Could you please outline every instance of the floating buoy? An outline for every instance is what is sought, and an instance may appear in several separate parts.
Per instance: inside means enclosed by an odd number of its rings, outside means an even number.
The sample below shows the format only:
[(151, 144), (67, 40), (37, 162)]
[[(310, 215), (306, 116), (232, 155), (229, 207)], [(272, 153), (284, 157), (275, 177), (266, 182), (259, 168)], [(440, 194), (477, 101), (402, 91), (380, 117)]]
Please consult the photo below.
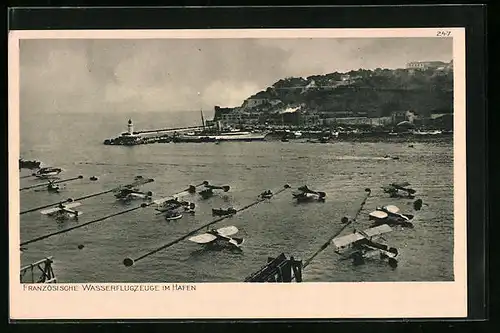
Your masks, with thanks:
[(134, 260), (130, 258), (125, 258), (127, 259), (124, 259), (123, 263), (126, 267), (130, 267), (130, 266), (134, 265)]
[(349, 222), (349, 218), (347, 216), (343, 216), (345, 217), (342, 217), (341, 222), (343, 224), (345, 224)]
[(80, 250), (84, 248), (84, 246), (85, 245), (82, 244), (78, 245), (78, 249), (80, 249)]
[(90, 180), (93, 181), (97, 181), (98, 179), (98, 177), (94, 176), (90, 177)]

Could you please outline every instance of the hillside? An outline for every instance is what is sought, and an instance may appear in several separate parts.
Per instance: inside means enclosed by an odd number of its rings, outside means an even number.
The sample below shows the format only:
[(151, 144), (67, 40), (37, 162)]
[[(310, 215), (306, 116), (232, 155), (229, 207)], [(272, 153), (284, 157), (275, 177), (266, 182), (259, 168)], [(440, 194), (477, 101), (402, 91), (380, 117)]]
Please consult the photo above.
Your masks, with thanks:
[[(371, 117), (389, 116), (395, 111), (414, 110), (417, 114), (426, 115), (433, 113), (448, 113), (453, 112), (453, 71), (435, 70), (417, 70), (413, 71), (405, 69), (390, 70), (386, 69), (378, 69), (373, 71), (369, 70), (351, 71), (347, 73), (333, 73), (302, 78), (292, 77), (279, 80), (270, 87), (251, 96), (243, 103), (239, 110), (250, 113), (271, 114), (279, 112), (287, 108), (299, 108), (304, 113), (315, 113), (325, 117), (333, 116), (337, 113), (346, 113), (363, 115)], [(252, 99), (259, 103), (249, 103)]]

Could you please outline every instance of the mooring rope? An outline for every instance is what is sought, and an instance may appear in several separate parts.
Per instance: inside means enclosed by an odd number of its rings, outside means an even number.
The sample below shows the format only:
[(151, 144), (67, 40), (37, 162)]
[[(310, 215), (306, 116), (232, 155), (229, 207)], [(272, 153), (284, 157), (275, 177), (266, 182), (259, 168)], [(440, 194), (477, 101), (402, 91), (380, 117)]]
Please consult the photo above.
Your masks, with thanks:
[[(54, 184), (58, 184), (67, 182), (79, 179), (83, 179), (83, 176), (81, 175), (79, 176), (70, 178), (52, 182)], [(49, 182), (50, 183), (45, 183), (33, 185), (22, 188), (20, 188), (20, 191), (27, 190), (35, 188), (45, 186), (47, 186), (51, 183)]]
[[(144, 254), (140, 256), (135, 259), (129, 258), (125, 258), (122, 263), (127, 267), (134, 265), (134, 263), (162, 250), (172, 246), (181, 241), (193, 235), (199, 231), (213, 224), (217, 223), (226, 219), (234, 215), (223, 216), (203, 225), (196, 229), (166, 244)], [(267, 200), (265, 198), (261, 198), (243, 207), (236, 210), (236, 213), (243, 211), (262, 202)], [(277, 195), (291, 187), (289, 185), (285, 185), (282, 189), (278, 190), (274, 195)]]
[[(147, 203), (144, 203), (138, 206), (131, 208), (115, 213), (93, 220), (87, 222), (82, 224), (55, 232), (44, 235), (24, 242), (19, 245), (21, 246), (36, 242), (53, 236), (64, 233), (92, 224), (103, 221), (110, 218), (124, 214), (128, 213), (141, 208), (145, 208), (150, 206), (156, 204), (155, 201)], [(189, 190), (189, 188), (178, 193), (172, 196), (177, 196)], [(194, 186), (198, 187), (205, 184), (205, 182)]]

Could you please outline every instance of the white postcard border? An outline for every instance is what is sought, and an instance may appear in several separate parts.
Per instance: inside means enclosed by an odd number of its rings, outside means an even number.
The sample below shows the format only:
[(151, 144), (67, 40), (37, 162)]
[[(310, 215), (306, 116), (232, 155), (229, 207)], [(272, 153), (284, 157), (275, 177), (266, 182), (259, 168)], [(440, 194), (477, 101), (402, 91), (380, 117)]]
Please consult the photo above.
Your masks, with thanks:
[[(465, 28), (444, 28), (392, 29), (262, 29), (202, 30), (82, 30), (10, 31), (9, 36), (9, 181), (9, 233), (10, 249), (9, 276), (10, 320), (33, 319), (200, 319), (219, 318), (224, 319), (245, 318), (254, 319), (277, 318), (404, 318), (465, 317), (467, 313), (466, 179), (465, 42)], [(20, 263), (19, 178), (18, 162), (19, 154), (19, 39), (88, 38), (96, 39), (169, 38), (334, 38), (417, 37), (446, 38), (437, 36), (438, 31), (449, 31), (453, 39), (454, 95), (454, 282), (315, 283), (309, 282), (288, 284), (252, 283), (204, 283), (190, 284), (196, 291), (184, 291), (160, 290), (171, 284), (143, 284), (143, 289), (156, 285), (160, 291), (83, 291), (83, 284), (56, 284), (57, 288), (76, 285), (81, 291), (25, 291), (20, 283), (19, 272)], [(133, 289), (142, 284), (92, 284), (102, 286), (128, 286)]]

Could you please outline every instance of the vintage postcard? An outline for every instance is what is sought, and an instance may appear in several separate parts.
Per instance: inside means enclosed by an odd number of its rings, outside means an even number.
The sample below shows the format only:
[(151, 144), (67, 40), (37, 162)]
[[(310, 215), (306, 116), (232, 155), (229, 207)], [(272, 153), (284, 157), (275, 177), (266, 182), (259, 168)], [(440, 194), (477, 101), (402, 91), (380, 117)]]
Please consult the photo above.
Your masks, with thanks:
[(313, 29), (69, 31), (11, 31), (9, 37), (10, 319), (148, 319), (399, 318), (466, 317), (467, 311), (465, 80), (465, 30), (460, 28), (417, 29)]

